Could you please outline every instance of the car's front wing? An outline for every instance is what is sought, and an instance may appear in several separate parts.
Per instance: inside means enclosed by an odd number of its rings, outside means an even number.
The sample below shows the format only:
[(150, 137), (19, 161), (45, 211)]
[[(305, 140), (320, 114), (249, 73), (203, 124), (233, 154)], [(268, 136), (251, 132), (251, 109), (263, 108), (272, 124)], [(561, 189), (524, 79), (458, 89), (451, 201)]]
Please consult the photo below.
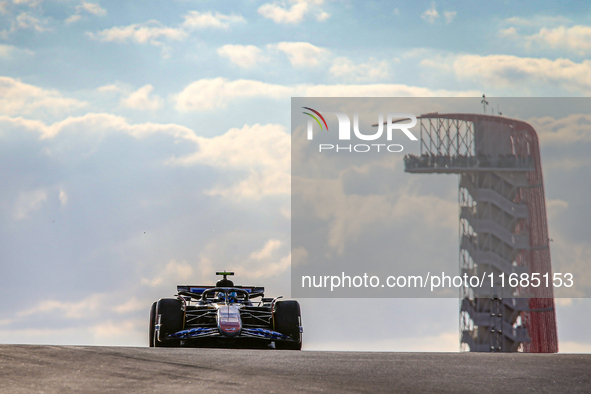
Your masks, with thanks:
[[(197, 327), (194, 328), (182, 330), (167, 336), (167, 339), (194, 339), (208, 337), (223, 337), (217, 328), (211, 327)], [(256, 338), (273, 341), (276, 340), (291, 340), (290, 337), (275, 331), (261, 328), (242, 328), (238, 338), (242, 337), (245, 338)]]

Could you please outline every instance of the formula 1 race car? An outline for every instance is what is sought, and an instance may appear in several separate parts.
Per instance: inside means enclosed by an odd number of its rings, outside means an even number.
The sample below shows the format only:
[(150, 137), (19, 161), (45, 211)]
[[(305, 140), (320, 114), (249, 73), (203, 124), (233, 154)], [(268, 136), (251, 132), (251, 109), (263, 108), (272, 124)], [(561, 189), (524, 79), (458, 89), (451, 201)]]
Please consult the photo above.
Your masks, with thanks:
[[(162, 298), (152, 304), (150, 314), (149, 341), (150, 347), (178, 347), (182, 346), (197, 347), (272, 347), (289, 350), (301, 350), (303, 329), (301, 323), (300, 307), (298, 302), (293, 300), (279, 300), (283, 297), (264, 298), (264, 287), (235, 286), (227, 277), (234, 272), (217, 272), (216, 275), (222, 275), (223, 279), (218, 280), (215, 286), (178, 285), (176, 298)], [(253, 300), (260, 297), (258, 301)]]

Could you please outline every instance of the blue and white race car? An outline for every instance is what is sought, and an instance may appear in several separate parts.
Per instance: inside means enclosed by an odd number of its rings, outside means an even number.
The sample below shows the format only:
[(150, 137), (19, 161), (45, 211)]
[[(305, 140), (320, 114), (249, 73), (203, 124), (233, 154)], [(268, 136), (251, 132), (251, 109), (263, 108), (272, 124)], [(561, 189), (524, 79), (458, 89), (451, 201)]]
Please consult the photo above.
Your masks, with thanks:
[(294, 300), (279, 300), (283, 297), (264, 298), (264, 287), (254, 287), (236, 286), (227, 277), (234, 272), (216, 272), (224, 277), (213, 286), (203, 286), (181, 285), (177, 286), (177, 295), (173, 298), (162, 298), (152, 304), (150, 315), (149, 341), (150, 347), (208, 347), (227, 346), (231, 347), (254, 346), (272, 347), (273, 342), (276, 349), (301, 350), (303, 329), (301, 323), (300, 304)]

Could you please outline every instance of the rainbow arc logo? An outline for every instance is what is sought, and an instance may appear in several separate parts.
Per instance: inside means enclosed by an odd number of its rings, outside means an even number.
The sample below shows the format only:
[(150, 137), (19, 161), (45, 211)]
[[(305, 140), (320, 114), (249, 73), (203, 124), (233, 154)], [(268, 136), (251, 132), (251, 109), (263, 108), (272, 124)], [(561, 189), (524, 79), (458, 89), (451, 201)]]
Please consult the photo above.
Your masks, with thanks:
[[(328, 128), (327, 123), (322, 115), (317, 111), (309, 107), (301, 107), (312, 112), (317, 115), (321, 119), (325, 127), (328, 132)], [(323, 127), (318, 118), (312, 114), (308, 112), (302, 112), (302, 113), (307, 115), (314, 119), (318, 124), (321, 130), (323, 130)], [(308, 134), (308, 138), (311, 139), (311, 129), (309, 126)]]

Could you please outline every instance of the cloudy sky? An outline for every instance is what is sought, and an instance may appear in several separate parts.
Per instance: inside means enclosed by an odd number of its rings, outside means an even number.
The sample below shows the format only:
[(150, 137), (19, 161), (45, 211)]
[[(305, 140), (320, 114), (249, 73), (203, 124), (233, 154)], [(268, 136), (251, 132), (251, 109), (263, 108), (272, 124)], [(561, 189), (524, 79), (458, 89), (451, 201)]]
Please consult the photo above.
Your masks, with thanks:
[[(270, 295), (288, 292), (290, 279), (290, 97), (318, 97), (473, 96), (588, 96), (591, 91), (591, 15), (584, 2), (547, 1), (430, 2), (294, 0), (282, 2), (144, 1), (5, 0), (0, 2), (0, 290), (0, 343), (146, 345), (148, 308), (155, 298), (172, 295), (178, 282), (211, 283), (216, 269), (236, 269), (239, 283), (267, 286)], [(307, 349), (388, 350), (458, 350), (458, 300), (383, 300), (302, 300)], [(583, 115), (575, 119), (531, 118), (541, 135), (553, 259), (580, 266), (591, 260), (589, 195), (590, 146), (589, 119)], [(420, 218), (454, 234), (449, 251), (431, 250), (431, 256), (457, 258), (457, 178), (408, 177), (397, 195), (402, 201), (420, 193), (428, 204), (442, 208), (437, 216)], [(587, 299), (558, 300), (559, 337), (562, 351), (591, 351)], [(368, 311), (365, 318), (346, 319), (351, 309)], [(348, 322), (336, 329), (335, 321)]]

